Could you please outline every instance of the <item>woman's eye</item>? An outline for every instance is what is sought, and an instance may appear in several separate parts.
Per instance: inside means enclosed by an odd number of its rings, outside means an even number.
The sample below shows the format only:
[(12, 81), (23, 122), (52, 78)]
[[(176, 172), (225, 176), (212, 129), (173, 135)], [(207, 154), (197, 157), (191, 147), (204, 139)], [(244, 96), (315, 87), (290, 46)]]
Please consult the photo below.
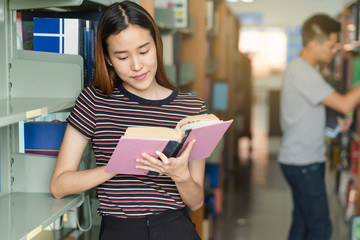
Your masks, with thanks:
[(121, 60), (126, 60), (127, 58), (128, 57), (124, 57), (120, 58), (117, 59)]
[(145, 51), (144, 51), (139, 54), (142, 54), (143, 55), (149, 52), (149, 50)]

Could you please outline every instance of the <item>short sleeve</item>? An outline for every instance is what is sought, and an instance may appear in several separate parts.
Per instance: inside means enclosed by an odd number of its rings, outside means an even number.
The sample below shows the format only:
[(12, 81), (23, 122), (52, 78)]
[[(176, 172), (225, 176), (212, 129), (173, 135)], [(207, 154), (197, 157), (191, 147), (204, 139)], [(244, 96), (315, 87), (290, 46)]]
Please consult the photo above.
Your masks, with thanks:
[(205, 104), (203, 101), (203, 103), (200, 110), (200, 114), (206, 114), (207, 113), (207, 109)]
[(320, 104), (319, 103), (334, 91), (330, 84), (325, 81), (322, 77), (319, 72), (314, 69), (302, 69), (305, 71), (300, 71), (298, 75), (293, 74), (291, 83), (300, 93), (306, 99), (314, 105)]
[(67, 120), (68, 125), (69, 124), (81, 133), (88, 139), (91, 139), (94, 133), (96, 124), (95, 111), (95, 95), (94, 90), (87, 86), (80, 94), (76, 101), (76, 103), (72, 111)]

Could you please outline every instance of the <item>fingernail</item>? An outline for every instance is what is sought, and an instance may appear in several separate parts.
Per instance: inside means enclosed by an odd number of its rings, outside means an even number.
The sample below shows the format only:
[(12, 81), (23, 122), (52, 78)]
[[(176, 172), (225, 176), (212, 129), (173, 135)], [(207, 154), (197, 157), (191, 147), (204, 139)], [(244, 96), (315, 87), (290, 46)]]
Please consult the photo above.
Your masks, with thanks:
[(158, 151), (154, 152), (158, 155), (160, 155), (162, 153)]
[(140, 154), (144, 157), (146, 157), (146, 154), (144, 153)]

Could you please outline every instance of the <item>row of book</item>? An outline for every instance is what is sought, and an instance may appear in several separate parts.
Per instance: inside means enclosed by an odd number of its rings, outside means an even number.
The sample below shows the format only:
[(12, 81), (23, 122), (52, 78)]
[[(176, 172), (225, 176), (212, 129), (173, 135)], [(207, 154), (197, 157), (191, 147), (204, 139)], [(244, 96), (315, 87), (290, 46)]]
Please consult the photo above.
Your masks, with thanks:
[(358, 43), (360, 36), (360, 10), (359, 12), (360, 7), (360, 3), (357, 1), (348, 8), (346, 12), (342, 15), (342, 23), (345, 27), (342, 36), (342, 41), (346, 50), (351, 51), (359, 47)]
[(87, 14), (75, 12), (38, 12), (34, 11), (30, 12), (25, 11), (23, 12), (18, 12), (17, 19), (17, 31), (22, 42), (18, 48), (26, 50), (32, 50), (37, 51), (79, 55), (83, 57), (84, 62), (83, 83), (84, 87), (88, 86), (95, 80), (95, 39), (98, 21), (101, 15), (101, 12), (88, 13)]
[(353, 136), (349, 136), (349, 133), (340, 134), (338, 138), (331, 140), (329, 147), (329, 153), (330, 163), (331, 169), (333, 173), (335, 181), (335, 188), (334, 190), (338, 197), (340, 205), (343, 210), (345, 220), (350, 221), (353, 216), (356, 215), (356, 206), (358, 199), (357, 194), (358, 196), (358, 165), (359, 151), (358, 147), (359, 143), (357, 138)]

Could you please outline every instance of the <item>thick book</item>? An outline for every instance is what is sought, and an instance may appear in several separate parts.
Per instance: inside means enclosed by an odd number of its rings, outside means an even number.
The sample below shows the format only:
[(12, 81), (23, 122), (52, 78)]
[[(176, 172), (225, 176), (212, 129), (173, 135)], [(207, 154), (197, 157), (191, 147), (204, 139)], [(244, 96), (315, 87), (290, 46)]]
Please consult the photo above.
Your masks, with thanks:
[(135, 161), (138, 158), (142, 158), (141, 154), (146, 153), (152, 156), (157, 156), (155, 152), (158, 151), (162, 152), (168, 157), (174, 157), (178, 156), (183, 152), (187, 145), (192, 139), (196, 139), (188, 160), (191, 161), (209, 157), (231, 124), (233, 120), (224, 121), (220, 120), (213, 114), (205, 114), (187, 117), (179, 121), (175, 129), (164, 127), (129, 127), (126, 131), (123, 137), (121, 137), (105, 169), (106, 172), (120, 174), (143, 175), (158, 175), (158, 173), (144, 170), (135, 167), (142, 164)]

